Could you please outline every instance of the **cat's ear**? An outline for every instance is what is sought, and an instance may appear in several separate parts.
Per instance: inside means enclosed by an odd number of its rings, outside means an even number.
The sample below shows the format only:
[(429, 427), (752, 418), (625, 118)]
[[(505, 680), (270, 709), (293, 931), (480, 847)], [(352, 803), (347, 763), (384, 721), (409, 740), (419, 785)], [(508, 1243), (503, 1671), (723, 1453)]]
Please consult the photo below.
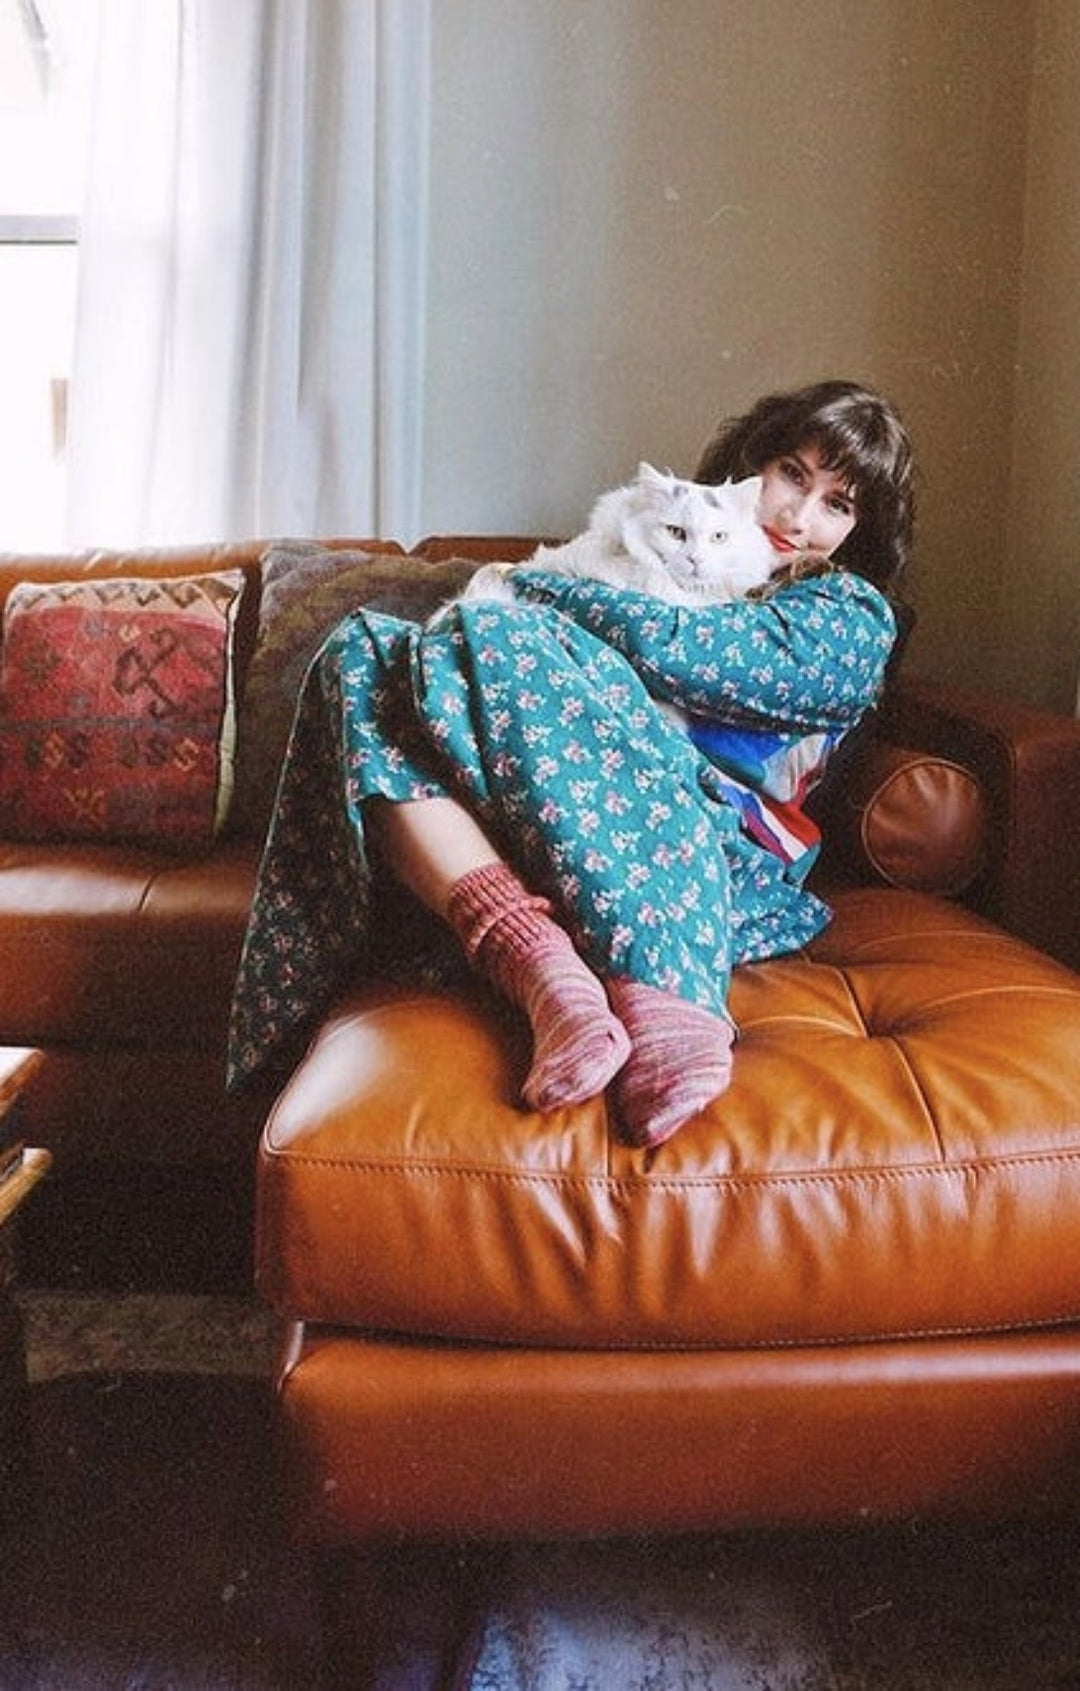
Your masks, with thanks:
[(730, 485), (737, 502), (737, 508), (747, 521), (755, 520), (763, 485), (763, 478), (759, 475), (753, 475)]
[(667, 489), (670, 485), (672, 479), (669, 473), (665, 473), (658, 470), (646, 461), (640, 461), (638, 468), (636, 480), (641, 486), (654, 489)]

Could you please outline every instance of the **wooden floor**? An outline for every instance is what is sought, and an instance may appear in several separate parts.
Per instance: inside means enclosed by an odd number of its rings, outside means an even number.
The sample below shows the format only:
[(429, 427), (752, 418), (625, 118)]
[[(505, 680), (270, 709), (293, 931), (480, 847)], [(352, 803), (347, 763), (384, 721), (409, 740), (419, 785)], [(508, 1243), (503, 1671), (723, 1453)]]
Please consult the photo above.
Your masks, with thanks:
[(269, 1389), (251, 1379), (106, 1373), (52, 1381), (34, 1388), (22, 1518), (9, 1524), (0, 1589), (0, 1687), (5, 1691), (306, 1691), (317, 1683), (314, 1610), (303, 1564), (288, 1549), (277, 1514), (271, 1457)]
[[(167, 1307), (127, 1302), (114, 1323), (110, 1310), (41, 1323), (25, 1457), (14, 1485), (0, 1486), (0, 1691), (314, 1691), (319, 1679), (318, 1627), (306, 1563), (289, 1546), (278, 1511), (269, 1374), (223, 1372), (226, 1335), (242, 1335), (261, 1368), (263, 1334), (172, 1302)], [(477, 1591), (486, 1621), (459, 1658), (460, 1683), (478, 1691), (529, 1691), (586, 1684), (590, 1691), (622, 1691), (622, 1685), (754, 1687), (761, 1691), (1080, 1691), (1080, 1545), (1074, 1523), (986, 1531), (908, 1530), (664, 1547), (651, 1564), (649, 1547), (519, 1548), (482, 1563)], [(410, 1552), (395, 1571), (397, 1620), (385, 1633), (379, 1691), (432, 1691), (434, 1662), (447, 1636), (447, 1565)], [(606, 1646), (611, 1638), (663, 1633), (670, 1674), (575, 1677), (568, 1629), (584, 1630), (590, 1652)], [(723, 1642), (735, 1624), (774, 1661), (801, 1660), (798, 1672), (735, 1672)], [(688, 1679), (677, 1673), (675, 1646), (686, 1634), (699, 1656), (722, 1664)], [(555, 1679), (504, 1667), (529, 1645), (532, 1663), (548, 1656), (558, 1640)], [(218, 1372), (176, 1369), (191, 1354)], [(118, 1366), (137, 1354), (142, 1368)]]

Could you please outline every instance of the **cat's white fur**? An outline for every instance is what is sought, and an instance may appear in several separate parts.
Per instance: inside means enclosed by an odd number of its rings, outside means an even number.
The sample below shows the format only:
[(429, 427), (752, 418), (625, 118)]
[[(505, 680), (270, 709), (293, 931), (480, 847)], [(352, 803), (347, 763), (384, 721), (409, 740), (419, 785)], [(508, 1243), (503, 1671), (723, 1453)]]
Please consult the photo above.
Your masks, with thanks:
[(713, 485), (691, 482), (642, 462), (634, 480), (599, 497), (584, 532), (561, 546), (540, 546), (524, 566), (488, 565), (477, 571), (464, 590), (464, 598), (513, 599), (513, 570), (524, 567), (591, 579), (651, 595), (671, 604), (687, 606), (724, 603), (764, 585), (777, 564), (776, 556), (755, 517), (762, 484), (760, 476)]

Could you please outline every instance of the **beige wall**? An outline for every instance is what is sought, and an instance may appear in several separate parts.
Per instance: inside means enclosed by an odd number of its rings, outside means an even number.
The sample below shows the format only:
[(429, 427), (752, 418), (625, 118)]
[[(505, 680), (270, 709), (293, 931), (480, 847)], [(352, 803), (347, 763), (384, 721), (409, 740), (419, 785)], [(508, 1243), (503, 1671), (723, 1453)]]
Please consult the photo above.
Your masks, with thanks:
[(995, 645), (996, 677), (1001, 691), (1064, 709), (1074, 708), (1080, 667), (1080, 100), (1080, 4), (1075, 0), (1041, 0), (1036, 9), (1038, 26), (1032, 86), (1013, 463), (1007, 567), (1002, 576)]
[[(1024, 597), (1006, 545), (1015, 447), (1017, 508), (1027, 510), (1042, 461), (1034, 420), (1070, 411), (1060, 366), (1077, 362), (1061, 263), (1077, 268), (1077, 195), (1069, 179), (1080, 120), (1068, 101), (1080, 58), (1080, 7), (1072, 0), (533, 0), (438, 0), (434, 13), (431, 278), (423, 528), (569, 530), (579, 527), (596, 492), (629, 474), (641, 456), (689, 470), (712, 423), (769, 387), (843, 373), (878, 384), (896, 399), (914, 432), (923, 472), (918, 568), (911, 586), (921, 614), (912, 665), (966, 683), (1060, 692), (1078, 642), (1063, 625), (1059, 580), (1047, 557), (1037, 606)], [(1023, 678), (1003, 658), (999, 621), (1025, 655)], [(1071, 514), (1056, 506), (1053, 543), (1060, 554)], [(1034, 67), (1038, 87), (1030, 162), (1027, 142)], [(1067, 480), (1068, 449), (1059, 444), (1059, 480)], [(1071, 231), (1054, 218), (1067, 197)], [(1022, 641), (1011, 601), (1019, 591)], [(1064, 160), (1057, 130), (1072, 137)]]

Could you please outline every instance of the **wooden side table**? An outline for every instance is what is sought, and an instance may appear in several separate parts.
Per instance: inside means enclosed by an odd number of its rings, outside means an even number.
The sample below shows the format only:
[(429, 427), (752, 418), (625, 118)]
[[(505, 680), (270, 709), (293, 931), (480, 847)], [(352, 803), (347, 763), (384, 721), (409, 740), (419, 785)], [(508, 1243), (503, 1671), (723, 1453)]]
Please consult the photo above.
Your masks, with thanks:
[(16, 1213), (33, 1187), (45, 1176), (53, 1160), (49, 1152), (40, 1148), (20, 1146), (18, 1157), (7, 1167), (0, 1167), (0, 1239), (7, 1241), (10, 1237), (5, 1225)]

